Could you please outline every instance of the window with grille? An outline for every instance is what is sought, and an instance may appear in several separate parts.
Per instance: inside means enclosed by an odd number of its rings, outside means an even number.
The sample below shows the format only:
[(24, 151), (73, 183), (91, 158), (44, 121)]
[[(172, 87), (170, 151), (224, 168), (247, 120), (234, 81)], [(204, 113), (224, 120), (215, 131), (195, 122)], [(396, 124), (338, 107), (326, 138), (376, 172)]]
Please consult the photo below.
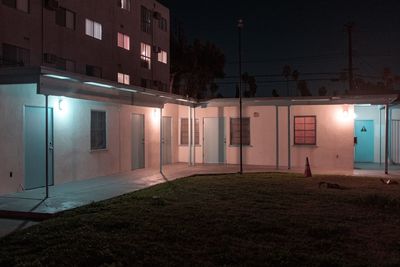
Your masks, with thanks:
[(122, 33), (118, 33), (117, 39), (117, 43), (118, 47), (128, 50), (130, 50), (130, 37), (127, 35)]
[(148, 69), (151, 69), (151, 46), (147, 44), (143, 43), (141, 43), (141, 66)]
[(92, 110), (91, 113), (91, 136), (91, 150), (98, 150), (105, 149), (107, 148), (106, 135), (106, 112), (104, 111), (98, 111)]
[(166, 31), (168, 30), (167, 21), (165, 18), (161, 17), (158, 22), (158, 25), (161, 30)]
[[(181, 132), (180, 137), (181, 135), (180, 144), (183, 145), (188, 145), (189, 143), (189, 119), (187, 118), (181, 118)], [(194, 141), (195, 145), (199, 145), (200, 144), (199, 139), (200, 141), (199, 134), (199, 119), (195, 119), (195, 132)]]
[[(240, 145), (240, 118), (231, 118), (230, 121), (230, 144), (233, 145)], [(250, 118), (246, 117), (248, 118), (242, 118), (242, 144), (245, 145), (250, 145)]]
[(316, 116), (295, 116), (294, 119), (294, 144), (297, 145), (316, 145)]
[(141, 9), (141, 29), (142, 31), (147, 33), (151, 33), (152, 14), (151, 10), (147, 9), (146, 7), (142, 6)]
[(3, 43), (2, 47), (3, 63), (4, 65), (13, 66), (29, 66), (30, 62), (30, 50), (12, 45)]

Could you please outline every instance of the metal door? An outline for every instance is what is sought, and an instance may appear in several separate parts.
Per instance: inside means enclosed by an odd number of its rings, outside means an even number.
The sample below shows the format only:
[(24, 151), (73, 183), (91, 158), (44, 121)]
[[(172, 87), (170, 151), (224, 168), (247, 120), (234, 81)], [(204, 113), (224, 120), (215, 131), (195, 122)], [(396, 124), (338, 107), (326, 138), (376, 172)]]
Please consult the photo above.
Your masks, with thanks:
[(162, 124), (162, 148), (163, 164), (171, 164), (172, 162), (172, 143), (171, 145), (172, 139), (172, 118), (170, 117), (163, 117)]
[[(24, 109), (24, 148), (25, 152), (24, 156), (25, 164), (25, 189), (32, 189), (46, 186), (46, 161), (45, 146), (46, 142), (45, 129), (45, 108), (41, 107), (36, 107), (26, 106)], [(49, 139), (48, 162), (49, 185), (54, 185), (53, 158), (53, 111), (50, 107), (48, 110), (48, 141)]]
[(355, 162), (363, 162), (367, 163), (374, 162), (374, 120), (355, 120), (355, 136), (357, 139), (357, 143), (355, 146)]
[(218, 118), (204, 118), (204, 125), (203, 123), (204, 130), (204, 146), (203, 150), (204, 158), (204, 163), (225, 163), (225, 121), (223, 117)]
[(132, 160), (131, 165), (133, 170), (138, 169), (145, 168), (145, 135), (144, 115), (142, 114), (132, 114), (131, 126), (132, 136)]

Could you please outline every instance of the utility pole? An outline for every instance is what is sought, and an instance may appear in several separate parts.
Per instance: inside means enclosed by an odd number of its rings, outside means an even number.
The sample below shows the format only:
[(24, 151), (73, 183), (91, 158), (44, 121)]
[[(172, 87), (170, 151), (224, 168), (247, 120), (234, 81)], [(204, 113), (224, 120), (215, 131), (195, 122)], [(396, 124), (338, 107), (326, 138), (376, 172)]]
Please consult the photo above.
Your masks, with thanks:
[(239, 106), (240, 112), (239, 110), (240, 128), (240, 174), (243, 174), (243, 140), (242, 133), (243, 135), (242, 122), (242, 30), (244, 25), (242, 19), (239, 19), (238, 24), (238, 37), (239, 47), (238, 45), (239, 51), (239, 101)]
[(349, 92), (351, 92), (354, 90), (353, 71), (353, 57), (352, 38), (352, 33), (354, 25), (354, 23), (352, 22), (350, 22), (345, 25), (347, 31), (348, 37), (348, 66), (349, 84)]

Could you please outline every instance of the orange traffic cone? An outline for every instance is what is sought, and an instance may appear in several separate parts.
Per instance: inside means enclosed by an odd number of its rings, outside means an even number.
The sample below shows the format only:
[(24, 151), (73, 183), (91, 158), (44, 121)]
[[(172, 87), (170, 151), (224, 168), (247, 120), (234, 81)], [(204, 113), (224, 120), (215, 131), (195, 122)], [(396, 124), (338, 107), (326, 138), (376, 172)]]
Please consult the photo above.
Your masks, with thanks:
[(310, 166), (308, 157), (306, 157), (306, 162), (304, 175), (306, 176), (304, 177), (312, 177), (311, 169)]

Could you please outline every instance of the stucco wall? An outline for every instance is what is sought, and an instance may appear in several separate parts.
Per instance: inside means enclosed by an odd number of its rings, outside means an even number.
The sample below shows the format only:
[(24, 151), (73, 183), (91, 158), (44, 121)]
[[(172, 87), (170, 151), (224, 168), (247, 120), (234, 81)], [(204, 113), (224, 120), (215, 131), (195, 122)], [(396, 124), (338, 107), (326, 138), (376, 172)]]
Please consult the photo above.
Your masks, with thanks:
[[(159, 123), (159, 109), (120, 105), (67, 98), (63, 98), (65, 109), (60, 111), (58, 107), (59, 97), (49, 96), (49, 106), (53, 107), (54, 117), (54, 178), (56, 184), (77, 180), (123, 172), (131, 171), (131, 114), (145, 114), (145, 167), (159, 167), (159, 142), (160, 138)], [(2, 131), (0, 131), (0, 152), (0, 185), (0, 193), (16, 192), (24, 186), (24, 165), (23, 114), (24, 106), (37, 106), (44, 107), (44, 96), (36, 94), (36, 85), (0, 85), (0, 118)], [(106, 110), (107, 132), (107, 149), (103, 151), (90, 151), (90, 111), (92, 110)], [(176, 115), (178, 109), (175, 105), (166, 108), (166, 114)], [(173, 126), (174, 136), (177, 136), (177, 126)], [(9, 177), (9, 172), (13, 172), (13, 178)], [(177, 154), (172, 160), (177, 161)]]

